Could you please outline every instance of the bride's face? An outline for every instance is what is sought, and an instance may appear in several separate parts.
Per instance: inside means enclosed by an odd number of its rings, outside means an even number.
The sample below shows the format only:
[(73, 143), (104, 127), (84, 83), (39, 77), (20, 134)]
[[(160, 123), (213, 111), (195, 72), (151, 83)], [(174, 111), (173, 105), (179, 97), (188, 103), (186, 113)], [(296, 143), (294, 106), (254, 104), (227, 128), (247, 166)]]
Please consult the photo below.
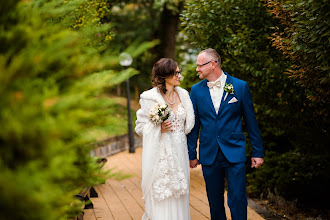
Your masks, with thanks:
[(180, 84), (180, 80), (182, 77), (180, 69), (177, 67), (175, 72), (173, 76), (167, 77), (165, 80), (166, 84), (172, 86), (179, 86)]

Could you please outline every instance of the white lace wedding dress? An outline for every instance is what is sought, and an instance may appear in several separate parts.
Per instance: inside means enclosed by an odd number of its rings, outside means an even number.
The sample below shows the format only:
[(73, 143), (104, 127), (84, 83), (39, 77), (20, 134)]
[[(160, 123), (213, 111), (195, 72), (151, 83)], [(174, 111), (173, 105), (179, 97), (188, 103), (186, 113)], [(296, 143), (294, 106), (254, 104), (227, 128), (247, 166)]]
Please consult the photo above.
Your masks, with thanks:
[(176, 90), (180, 97), (181, 103), (178, 107), (177, 112), (172, 111), (169, 119), (172, 123), (173, 131), (160, 133), (160, 125), (157, 126), (151, 123), (149, 119), (147, 121), (145, 112), (152, 107), (155, 103), (164, 102), (163, 98), (157, 94), (152, 93), (147, 95), (142, 93), (140, 101), (141, 108), (137, 113), (136, 129), (137, 133), (143, 136), (142, 175), (142, 184), (143, 196), (145, 207), (145, 212), (141, 220), (190, 220), (189, 194), (190, 174), (189, 161), (186, 134), (190, 131), (194, 124), (194, 117), (192, 107), (188, 93), (182, 92), (183, 89), (179, 88)]
[[(151, 194), (154, 198), (154, 211), (155, 216), (151, 217), (151, 219), (178, 220), (186, 220), (190, 219), (189, 196), (190, 173), (189, 166), (189, 160), (187, 146), (187, 141), (184, 129), (186, 114), (185, 110), (181, 104), (180, 104), (176, 113), (172, 111), (169, 119), (172, 123), (173, 131), (164, 133), (161, 138), (163, 139), (164, 147), (161, 147), (159, 157), (158, 172), (153, 182)], [(171, 144), (167, 143), (171, 142)]]

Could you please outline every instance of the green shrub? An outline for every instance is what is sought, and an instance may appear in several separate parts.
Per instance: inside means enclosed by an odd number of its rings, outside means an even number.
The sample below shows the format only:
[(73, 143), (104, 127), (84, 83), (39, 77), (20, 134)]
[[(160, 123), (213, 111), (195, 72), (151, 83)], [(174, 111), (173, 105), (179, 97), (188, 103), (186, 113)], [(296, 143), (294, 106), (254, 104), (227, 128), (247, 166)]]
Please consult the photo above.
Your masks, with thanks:
[(266, 163), (259, 169), (252, 171), (248, 174), (248, 193), (252, 196), (267, 195), (269, 191), (271, 192), (275, 192), (279, 195), (285, 195), (285, 198), (291, 201), (296, 200), (301, 204), (306, 204), (313, 205), (317, 207), (323, 207), (326, 205), (321, 201), (315, 201), (315, 198), (320, 198), (324, 195), (330, 193), (329, 189), (327, 185), (330, 179), (328, 173), (327, 168), (330, 164), (328, 160), (329, 156), (326, 152), (324, 155), (304, 154), (297, 151), (290, 151), (283, 154), (281, 154), (274, 152), (267, 152), (267, 156), (265, 158)]
[[(265, 164), (256, 170), (252, 169), (247, 169), (250, 196), (258, 196), (262, 193), (267, 194), (269, 189), (273, 194), (277, 191), (279, 195), (289, 200), (297, 200), (299, 205), (312, 205), (308, 202), (313, 200), (315, 208), (320, 207), (315, 201), (322, 201), (323, 194), (329, 192), (328, 187), (324, 185), (329, 181), (330, 173), (325, 171), (329, 164), (329, 146), (330, 139), (328, 109), (322, 103), (327, 101), (325, 97), (321, 103), (312, 102), (307, 98), (312, 94), (307, 88), (300, 85), (295, 78), (289, 77), (287, 71), (293, 65), (311, 63), (310, 68), (321, 63), (326, 71), (329, 58), (322, 55), (316, 60), (305, 58), (313, 55), (309, 51), (319, 52), (314, 48), (323, 48), (324, 43), (328, 41), (326, 20), (329, 14), (327, 10), (327, 2), (310, 3), (316, 1), (286, 1), (284, 12), (289, 11), (294, 11), (294, 26), (304, 27), (302, 31), (309, 33), (309, 28), (314, 30), (315, 20), (304, 17), (304, 12), (309, 15), (325, 15), (316, 18), (320, 21), (316, 31), (311, 35), (292, 33), (306, 40), (310, 40), (310, 36), (316, 37), (313, 42), (297, 41), (301, 46), (314, 45), (308, 48), (301, 50), (289, 45), (289, 49), (295, 56), (299, 56), (299, 62), (288, 58), (282, 51), (273, 46), (272, 41), (275, 32), (289, 28), (267, 12), (265, 1), (253, 0), (248, 2), (244, 0), (187, 0), (181, 19), (182, 21), (184, 38), (195, 47), (194, 50), (200, 50), (210, 47), (216, 49), (222, 57), (222, 69), (232, 75), (248, 82), (252, 96), (257, 119), (264, 145), (265, 155)], [(189, 68), (184, 74), (185, 78), (183, 84), (189, 89), (193, 83), (199, 81), (193, 68)], [(314, 75), (307, 71), (305, 80), (312, 83)], [(326, 87), (329, 76), (323, 74), (321, 79)], [(250, 153), (247, 162), (247, 167), (250, 166)], [(304, 4), (314, 6), (304, 8)], [(319, 54), (327, 54), (326, 49)], [(249, 153), (252, 147), (248, 143)], [(276, 1), (266, 1), (273, 2), (277, 6)], [(299, 6), (295, 9), (295, 3)]]
[[(128, 77), (138, 73), (134, 69), (118, 72), (110, 70), (119, 63), (116, 54), (111, 52), (110, 43), (106, 43), (111, 25), (97, 23), (97, 19), (74, 29), (75, 19), (74, 11), (87, 2), (76, 0), (69, 1), (55, 0), (33, 0), (31, 1), (1, 1), (0, 28), (0, 131), (0, 182), (1, 206), (0, 219), (27, 219), (54, 220), (65, 219), (76, 214), (80, 206), (73, 196), (84, 186), (91, 186), (103, 181), (105, 176), (96, 163), (97, 159), (89, 155), (92, 148), (89, 144), (98, 140), (100, 132), (109, 136), (120, 134), (126, 131), (122, 121), (126, 119), (126, 111), (105, 95), (105, 91), (110, 87), (124, 81)], [(135, 57), (151, 44), (147, 43), (130, 49)], [(94, 13), (91, 8), (89, 13)]]

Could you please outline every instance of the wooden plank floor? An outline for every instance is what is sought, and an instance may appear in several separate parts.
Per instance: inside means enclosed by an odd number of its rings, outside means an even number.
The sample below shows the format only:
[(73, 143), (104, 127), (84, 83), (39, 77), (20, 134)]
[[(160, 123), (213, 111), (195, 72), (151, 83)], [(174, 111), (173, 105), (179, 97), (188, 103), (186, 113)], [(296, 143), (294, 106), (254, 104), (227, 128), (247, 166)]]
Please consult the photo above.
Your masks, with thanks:
[[(126, 151), (111, 156), (107, 158), (108, 160), (104, 167), (106, 169), (114, 169), (113, 172), (121, 171), (125, 174), (131, 174), (131, 177), (123, 180), (108, 179), (106, 183), (95, 187), (95, 188), (99, 195), (99, 198), (91, 198), (94, 205), (94, 209), (85, 209), (84, 220), (127, 220), (132, 219), (140, 220), (144, 211), (141, 186), (142, 148), (137, 148), (135, 154), (130, 154)], [(201, 166), (197, 166), (199, 167), (191, 170), (190, 197), (191, 220), (199, 220), (210, 219), (208, 202), (205, 189), (205, 185), (202, 174)], [(263, 218), (248, 206), (248, 220), (263, 220)], [(227, 219), (230, 219), (230, 214), (228, 206), (226, 206)]]

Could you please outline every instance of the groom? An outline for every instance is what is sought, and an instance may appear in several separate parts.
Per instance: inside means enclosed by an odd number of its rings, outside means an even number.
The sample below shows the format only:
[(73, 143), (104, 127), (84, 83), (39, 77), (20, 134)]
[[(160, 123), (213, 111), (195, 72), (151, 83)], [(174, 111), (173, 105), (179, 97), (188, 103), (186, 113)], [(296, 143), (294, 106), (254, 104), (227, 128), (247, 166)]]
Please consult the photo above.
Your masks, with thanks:
[[(246, 174), (245, 170), (246, 152), (246, 142), (242, 127), (242, 119), (243, 117), (248, 131), (250, 141), (253, 148), (252, 153), (252, 167), (257, 168), (262, 165), (264, 156), (262, 142), (256, 119), (254, 112), (253, 104), (249, 88), (246, 82), (231, 76), (221, 70), (221, 59), (218, 53), (213, 49), (209, 48), (200, 52), (196, 61), (199, 78), (203, 80), (192, 87), (191, 92), (191, 99), (193, 104), (195, 115), (195, 125), (188, 137), (188, 144), (190, 164), (190, 168), (195, 168), (199, 163), (202, 164), (202, 169), (205, 182), (212, 220), (226, 220), (224, 204), (224, 178), (227, 177), (228, 187), (228, 205), (230, 209), (232, 220), (247, 220)], [(199, 159), (197, 159), (197, 154), (196, 150), (199, 133)]]

